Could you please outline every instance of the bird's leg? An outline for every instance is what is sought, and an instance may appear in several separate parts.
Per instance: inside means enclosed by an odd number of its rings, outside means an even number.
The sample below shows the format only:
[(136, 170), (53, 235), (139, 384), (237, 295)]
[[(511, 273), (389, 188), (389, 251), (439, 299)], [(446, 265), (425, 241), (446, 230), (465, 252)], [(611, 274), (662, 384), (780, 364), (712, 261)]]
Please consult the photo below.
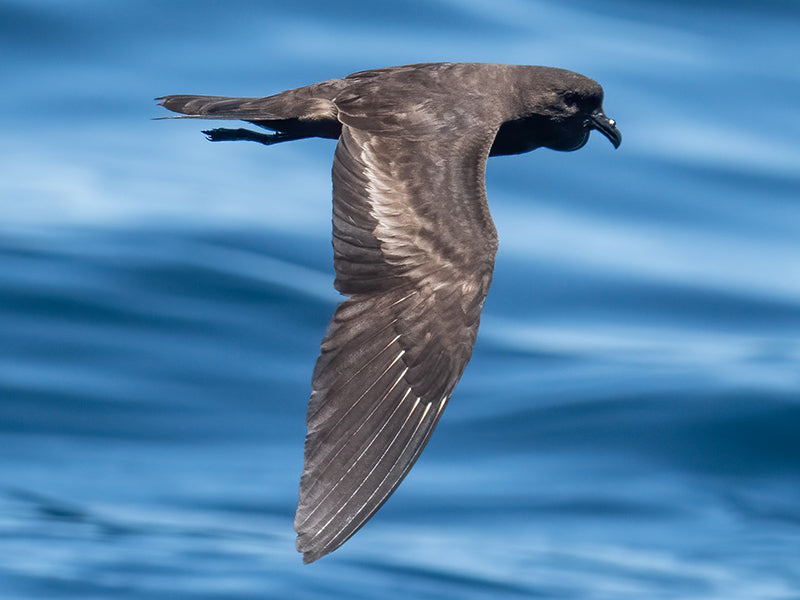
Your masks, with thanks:
[(219, 128), (215, 129), (203, 131), (209, 141), (252, 141), (267, 145), (270, 145), (286, 141), (301, 139), (308, 136), (278, 132), (271, 134), (265, 134), (242, 128), (234, 129)]

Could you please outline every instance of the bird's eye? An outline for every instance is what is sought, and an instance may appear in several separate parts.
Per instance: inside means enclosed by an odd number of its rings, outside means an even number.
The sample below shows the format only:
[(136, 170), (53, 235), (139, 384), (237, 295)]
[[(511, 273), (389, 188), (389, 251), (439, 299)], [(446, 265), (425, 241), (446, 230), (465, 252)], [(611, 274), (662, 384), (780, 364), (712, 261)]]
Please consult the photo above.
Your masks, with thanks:
[(577, 93), (571, 92), (567, 92), (564, 96), (564, 100), (566, 104), (573, 105), (577, 104), (579, 97)]

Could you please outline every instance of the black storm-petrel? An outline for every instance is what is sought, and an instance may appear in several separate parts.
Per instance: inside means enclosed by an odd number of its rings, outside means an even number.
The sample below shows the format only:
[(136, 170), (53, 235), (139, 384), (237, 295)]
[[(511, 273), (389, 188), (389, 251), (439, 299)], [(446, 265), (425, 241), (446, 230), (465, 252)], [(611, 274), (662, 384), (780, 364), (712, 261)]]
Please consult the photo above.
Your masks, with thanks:
[(527, 152), (540, 147), (569, 151), (582, 148), (594, 128), (619, 147), (621, 134), (602, 109), (603, 89), (594, 80), (570, 71), (549, 67), (462, 63), (430, 63), (370, 70), (261, 98), (173, 95), (160, 98), (162, 106), (191, 118), (242, 120), (271, 131), (263, 134), (249, 129), (214, 129), (204, 132), (211, 141), (248, 140), (268, 144), (311, 137), (338, 139), (333, 164), (333, 246), (336, 289), (347, 297), (334, 312), (313, 374), (305, 452), (295, 524), (297, 544), (305, 562), (311, 562), (341, 546), (380, 508), (415, 463), (438, 421), (472, 353), (484, 301), (490, 286), (498, 241), (485, 196), (484, 176), (487, 157)]

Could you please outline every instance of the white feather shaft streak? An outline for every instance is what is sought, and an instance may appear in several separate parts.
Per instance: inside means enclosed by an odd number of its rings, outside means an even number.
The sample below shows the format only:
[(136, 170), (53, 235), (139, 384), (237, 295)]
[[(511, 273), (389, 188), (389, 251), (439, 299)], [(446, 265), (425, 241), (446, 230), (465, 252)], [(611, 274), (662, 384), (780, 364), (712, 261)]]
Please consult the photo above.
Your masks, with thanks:
[[(409, 387), (395, 408), (361, 453), (347, 470), (334, 487), (338, 486), (348, 473), (349, 474), (355, 468), (366, 453), (380, 436), (383, 431), (399, 409), (411, 391)], [(347, 505), (345, 502), (324, 525), (316, 532), (315, 536), (319, 536), (322, 532)], [(357, 492), (363, 485), (365, 478), (355, 491)]]
[[(431, 405), (427, 404), (413, 431), (406, 442), (398, 457), (398, 461), (396, 461), (387, 469), (385, 474), (381, 481), (370, 495), (353, 514), (357, 517), (372, 500), (379, 490), (383, 487), (392, 471), (405, 454), (415, 437), (429, 410)], [(421, 399), (418, 397), (402, 426), (395, 436), (387, 450), (382, 455), (380, 460), (382, 461), (388, 450), (394, 443), (419, 405)], [(361, 527), (368, 518), (368, 516), (360, 517), (356, 525), (355, 530)], [(389, 491), (384, 494), (376, 506), (380, 506), (393, 490), (393, 486)], [(347, 529), (343, 529), (332, 541), (336, 541), (341, 535), (346, 533)], [(364, 481), (369, 477), (378, 465), (377, 463)], [(412, 459), (408, 464), (410, 466), (415, 461)], [(414, 454), (418, 455), (419, 451)]]
[[(356, 460), (320, 500), (318, 500), (314, 508), (300, 524), (301, 526), (305, 524), (331, 494), (341, 483), (347, 475), (358, 463), (358, 462), (388, 423), (388, 418), (382, 426)], [(380, 401), (376, 403), (368, 415), (364, 418), (359, 426), (349, 439), (352, 439), (362, 429), (372, 416), (383, 404), (398, 384), (406, 375), (408, 368), (405, 368), (389, 389), (384, 394)], [(326, 461), (325, 465), (318, 470), (322, 471), (336, 459), (347, 446), (345, 442), (335, 454)], [(400, 404), (398, 405), (392, 413), (393, 416)], [(395, 361), (402, 357), (402, 352)]]

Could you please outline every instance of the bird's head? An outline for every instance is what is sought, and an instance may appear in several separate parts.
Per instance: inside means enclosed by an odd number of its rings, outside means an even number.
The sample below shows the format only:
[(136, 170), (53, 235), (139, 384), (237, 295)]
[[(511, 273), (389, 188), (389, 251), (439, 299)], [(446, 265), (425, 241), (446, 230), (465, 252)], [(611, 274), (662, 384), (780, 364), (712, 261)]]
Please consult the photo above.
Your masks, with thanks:
[(516, 72), (517, 104), (513, 110), (514, 117), (501, 125), (489, 156), (524, 153), (540, 147), (563, 151), (577, 150), (585, 145), (592, 130), (598, 130), (617, 148), (621, 142), (621, 134), (616, 126), (616, 122), (605, 115), (603, 108), (603, 89), (597, 82), (582, 75), (566, 70), (547, 67), (519, 67)]
[(606, 116), (603, 109), (603, 89), (597, 82), (579, 74), (553, 68), (545, 79), (545, 88), (530, 108), (540, 127), (540, 139), (541, 145), (555, 150), (566, 151), (576, 150), (585, 145), (592, 130), (599, 130), (617, 149), (621, 142), (621, 135), (614, 120)]

